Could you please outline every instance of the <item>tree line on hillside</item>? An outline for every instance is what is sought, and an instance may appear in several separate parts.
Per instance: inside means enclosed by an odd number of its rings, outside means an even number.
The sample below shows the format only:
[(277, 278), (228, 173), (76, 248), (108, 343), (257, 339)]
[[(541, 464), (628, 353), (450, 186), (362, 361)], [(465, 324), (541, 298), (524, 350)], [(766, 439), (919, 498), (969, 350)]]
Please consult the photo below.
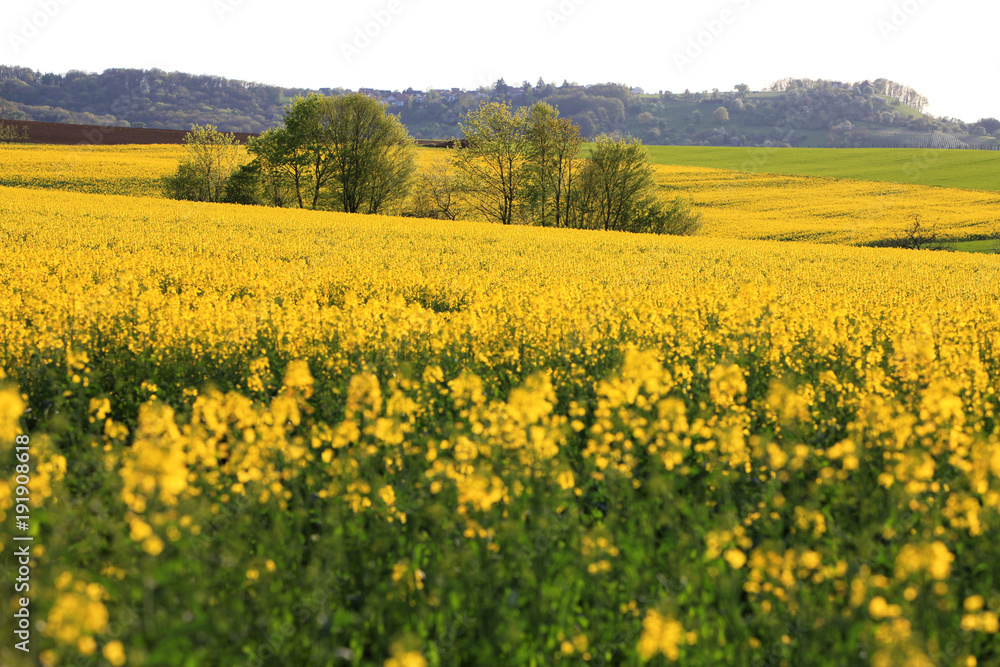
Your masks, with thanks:
[[(655, 136), (639, 135), (649, 143), (676, 143), (682, 145), (777, 146), (800, 146), (808, 142), (807, 132), (823, 131), (827, 147), (851, 147), (872, 145), (872, 136), (878, 133), (923, 135), (925, 144), (934, 133), (951, 135), (990, 148), (1000, 136), (993, 128), (994, 118), (981, 119), (975, 123), (966, 123), (950, 118), (936, 118), (918, 113), (902, 99), (922, 107), (927, 99), (907, 87), (883, 79), (853, 84), (822, 80), (788, 79), (771, 84), (772, 94), (752, 94), (743, 86), (737, 86), (736, 93), (723, 93), (715, 89), (711, 94), (687, 92), (679, 96), (664, 93), (667, 105), (681, 99), (696, 102), (697, 106), (682, 118), (690, 124), (681, 132), (667, 127), (656, 116), (664, 110), (655, 105), (650, 115), (641, 114), (638, 120)], [(993, 138), (975, 142), (976, 136)]]
[(565, 81), (559, 86), (542, 81), (512, 86), (500, 79), (485, 90), (457, 95), (428, 95), (424, 103), (416, 104), (401, 91), (406, 101), (397, 109), (403, 122), (418, 138), (447, 136), (459, 129), (459, 119), (486, 99), (508, 103), (515, 109), (546, 101), (575, 122), (588, 139), (603, 133), (628, 133), (651, 145), (784, 146), (818, 145), (807, 133), (825, 132), (826, 146), (858, 145), (867, 140), (871, 132), (888, 130), (923, 134), (947, 133), (962, 137), (984, 137), (985, 145), (1000, 137), (991, 127), (992, 118), (967, 123), (951, 118), (936, 118), (919, 112), (927, 103), (926, 98), (907, 86), (885, 79), (853, 83), (823, 80), (787, 79), (773, 83), (768, 93), (754, 93), (744, 84), (735, 85), (733, 91), (661, 91), (653, 96), (617, 83), (581, 86)]
[(280, 122), (283, 108), (292, 96), (305, 93), (305, 89), (279, 87), (217, 77), (158, 70), (109, 69), (99, 74), (77, 71), (62, 74), (44, 73), (22, 67), (0, 66), (0, 114), (11, 119), (106, 125), (184, 129), (194, 124), (212, 124), (233, 132), (259, 132)]
[(581, 128), (544, 102), (514, 110), (507, 104), (489, 101), (468, 112), (461, 122), (468, 148), (435, 149), (443, 153), (423, 166), (417, 166), (415, 143), (397, 116), (387, 112), (386, 105), (360, 94), (329, 96), (313, 94), (296, 98), (285, 110), (282, 127), (271, 129), (247, 142), (249, 161), (241, 164), (241, 151), (234, 137), (211, 127), (194, 127), (186, 138), (188, 154), (176, 173), (164, 179), (164, 190), (168, 197), (180, 199), (457, 220), (463, 219), (569, 228), (681, 234), (695, 233), (701, 217), (681, 198), (666, 203), (659, 197), (648, 153), (639, 141), (603, 135), (584, 155)]
[(929, 103), (928, 99), (909, 86), (883, 78), (879, 78), (874, 81), (867, 81), (847, 86), (841, 82), (822, 80), (785, 78), (772, 83), (766, 90), (774, 92), (785, 92), (793, 90), (840, 90), (856, 88), (866, 95), (878, 94), (887, 96), (920, 112), (924, 110)]
[(642, 98), (624, 84), (612, 83), (583, 86), (565, 81), (559, 86), (540, 79), (533, 85), (526, 81), (519, 86), (510, 86), (502, 78), (490, 86), (473, 91), (444, 95), (431, 91), (421, 103), (416, 103), (409, 90), (402, 91), (403, 104), (397, 109), (403, 124), (415, 129), (417, 138), (433, 138), (455, 134), (463, 117), (486, 101), (507, 103), (514, 109), (524, 107), (529, 108), (539, 102), (545, 102), (559, 110), (562, 116), (571, 118), (585, 138), (594, 138), (598, 135), (629, 131), (630, 120), (642, 111)]
[[(511, 85), (502, 79), (474, 90), (366, 91), (387, 104), (416, 139), (440, 139), (460, 134), (460, 120), (484, 102), (508, 103), (514, 111), (545, 101), (576, 124), (585, 138), (614, 133), (635, 135), (646, 144), (671, 145), (779, 146), (824, 145), (819, 137), (828, 137), (827, 146), (865, 145), (867, 132), (889, 131), (953, 134), (966, 144), (994, 145), (1000, 137), (984, 118), (975, 124), (919, 114), (927, 99), (909, 87), (886, 79), (856, 83), (803, 79), (784, 79), (771, 85), (767, 93), (754, 93), (742, 83), (729, 92), (713, 91), (647, 94), (618, 82), (584, 86), (564, 80), (560, 85), (542, 80)], [(28, 68), (0, 66), (0, 118), (140, 127), (179, 128), (209, 124), (229, 132), (258, 132), (281, 125), (285, 105), (295, 97), (317, 91), (327, 96), (344, 96), (351, 92), (335, 87), (313, 91), (159, 70), (110, 69), (98, 74), (74, 71), (63, 74), (42, 73)]]
[[(218, 77), (139, 69), (109, 69), (99, 74), (73, 70), (64, 74), (45, 73), (22, 67), (0, 66), (0, 116), (12, 119), (140, 127), (187, 128), (193, 124), (212, 125), (229, 132), (258, 132), (280, 125), (284, 106), (294, 97), (314, 92), (335, 96), (351, 93), (340, 88), (325, 88), (314, 91), (298, 88), (286, 88)], [(455, 134), (459, 119), (483, 101), (507, 101), (516, 106), (545, 99), (579, 124), (584, 137), (594, 137), (603, 132), (625, 131), (628, 117), (638, 112), (638, 99), (626, 85), (604, 84), (586, 87), (566, 82), (559, 86), (539, 80), (535, 86), (510, 87), (501, 79), (492, 86), (447, 95), (431, 90), (414, 97), (412, 88), (397, 94), (408, 101), (395, 108), (405, 125), (419, 128), (416, 138), (437, 139)]]

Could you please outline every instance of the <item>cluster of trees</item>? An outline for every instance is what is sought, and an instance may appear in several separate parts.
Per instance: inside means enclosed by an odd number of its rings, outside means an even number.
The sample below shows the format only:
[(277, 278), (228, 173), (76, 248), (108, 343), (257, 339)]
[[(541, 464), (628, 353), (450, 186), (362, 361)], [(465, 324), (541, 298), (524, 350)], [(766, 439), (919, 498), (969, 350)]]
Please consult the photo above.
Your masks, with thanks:
[(170, 198), (194, 201), (236, 203), (236, 195), (240, 188), (240, 145), (234, 135), (220, 132), (212, 124), (204, 127), (194, 125), (185, 138), (187, 158), (180, 163), (177, 173), (163, 178), (164, 194)]
[[(309, 90), (297, 88), (286, 88), (219, 77), (139, 69), (109, 69), (97, 74), (74, 70), (64, 74), (44, 73), (24, 67), (0, 66), (0, 98), (11, 106), (9, 118), (39, 121), (167, 128), (184, 128), (196, 123), (210, 124), (228, 132), (258, 132), (281, 124), (284, 106), (295, 97), (318, 91), (328, 95), (345, 95), (351, 92), (338, 89)], [(637, 113), (639, 101), (627, 86), (612, 83), (586, 87), (565, 81), (560, 87), (539, 79), (536, 85), (509, 86), (501, 79), (493, 86), (466, 93), (454, 99), (429, 92), (424, 103), (409, 103), (397, 109), (404, 124), (419, 138), (436, 139), (456, 133), (459, 120), (482, 102), (484, 93), (489, 101), (506, 101), (522, 107), (545, 99), (573, 118), (587, 138), (605, 132), (626, 131), (627, 119)]]
[[(624, 85), (611, 83), (584, 87), (565, 81), (560, 87), (543, 81), (512, 86), (501, 79), (487, 89), (490, 100), (510, 103), (513, 108), (529, 107), (541, 100), (549, 103), (580, 126), (582, 135), (591, 139), (602, 133), (630, 133), (648, 144), (762, 146), (822, 145), (820, 137), (830, 136), (831, 146), (856, 145), (867, 140), (867, 132), (890, 129), (924, 133), (942, 132), (988, 136), (994, 134), (976, 124), (970, 125), (954, 119), (929, 117), (918, 112), (927, 105), (927, 98), (903, 84), (880, 78), (870, 82), (851, 83), (805, 79), (784, 79), (771, 85), (767, 93), (754, 95), (746, 84), (737, 84), (732, 92), (711, 91), (674, 93), (662, 90), (658, 95), (639, 95)], [(418, 136), (437, 137), (450, 135), (458, 129), (460, 117), (480, 104), (482, 93), (463, 95), (452, 101), (439, 97), (421, 105), (408, 104), (401, 109), (401, 119)], [(854, 135), (841, 131), (854, 125)]]
[[(99, 74), (73, 70), (64, 74), (45, 73), (22, 67), (0, 66), (0, 99), (10, 106), (4, 117), (39, 121), (168, 128), (184, 128), (196, 123), (211, 124), (227, 132), (257, 132), (280, 125), (284, 106), (295, 97), (318, 91), (330, 95), (345, 95), (351, 92), (338, 89), (309, 90), (280, 87), (218, 77), (139, 69), (109, 69)], [(492, 86), (453, 97), (443, 97), (429, 91), (423, 103), (410, 102), (396, 109), (417, 138), (436, 139), (456, 133), (460, 119), (484, 100), (507, 102), (524, 107), (544, 99), (578, 123), (584, 136), (592, 138), (603, 132), (625, 132), (628, 119), (639, 112), (639, 100), (626, 85), (612, 83), (586, 87), (565, 81), (559, 86), (540, 80), (534, 85), (509, 86), (501, 79)]]
[(582, 155), (583, 139), (579, 127), (545, 102), (513, 110), (507, 103), (486, 103), (468, 113), (463, 122), (466, 149), (459, 142), (419, 170), (416, 166), (414, 142), (397, 116), (388, 113), (384, 104), (359, 94), (330, 97), (313, 94), (297, 98), (285, 110), (283, 127), (270, 130), (251, 140), (246, 147), (250, 161), (241, 164), (240, 147), (232, 134), (221, 133), (216, 127), (194, 127), (185, 138), (189, 153), (176, 173), (164, 179), (165, 195), (178, 199), (294, 207), (370, 214), (387, 213), (447, 219), (477, 219), (501, 223), (691, 235), (699, 228), (699, 216), (683, 199), (664, 204), (659, 195), (648, 153), (640, 142), (602, 135), (586, 157)]
[(928, 98), (922, 95), (910, 87), (906, 85), (882, 78), (880, 78), (871, 83), (875, 93), (885, 95), (902, 103), (922, 113), (929, 103)]
[(558, 109), (543, 101), (513, 110), (507, 103), (485, 103), (468, 114), (460, 126), (468, 142), (468, 148), (454, 148), (451, 163), (435, 165), (435, 177), (422, 179), (417, 190), (417, 201), (425, 204), (415, 212), (421, 216), (454, 218), (463, 210), (473, 210), (482, 218), (504, 224), (521, 223), (558, 227), (656, 233), (691, 234), (699, 228), (699, 215), (691, 210), (690, 205), (679, 198), (668, 205), (659, 197), (648, 152), (637, 139), (623, 139), (601, 134), (593, 147), (583, 157), (581, 128), (568, 118), (561, 118)]
[(200, 201), (267, 205), (343, 211), (353, 213), (379, 213), (395, 201), (404, 197), (414, 166), (414, 143), (396, 116), (385, 113), (385, 108), (375, 101), (356, 93), (348, 96), (327, 97), (316, 94), (297, 98), (286, 110), (283, 127), (266, 131), (248, 142), (247, 152), (254, 159), (241, 165), (239, 146), (234, 135), (220, 132), (213, 126), (193, 128), (185, 138), (189, 154), (176, 173), (164, 179), (164, 194), (173, 198)]
[(19, 142), (27, 142), (29, 138), (27, 125), (19, 129), (16, 125), (0, 122), (0, 142), (6, 143)]
[[(995, 146), (995, 130), (981, 123), (967, 124), (954, 119), (930, 117), (917, 113), (927, 105), (927, 98), (905, 85), (882, 78), (858, 83), (805, 79), (783, 79), (772, 84), (767, 93), (752, 93), (746, 84), (738, 84), (732, 92), (708, 91), (645, 95), (619, 82), (585, 86), (566, 81), (559, 85), (541, 80), (510, 85), (502, 79), (473, 91), (382, 91), (410, 133), (418, 139), (438, 139), (459, 134), (461, 120), (484, 102), (508, 103), (514, 111), (545, 101), (579, 126), (581, 135), (591, 140), (602, 134), (632, 134), (648, 144), (685, 145), (772, 146), (819, 145), (837, 125), (828, 145), (842, 146), (867, 145), (865, 133), (890, 129), (926, 133), (945, 132), (955, 134), (967, 143)], [(76, 71), (63, 74), (42, 73), (28, 68), (0, 66), (0, 118), (140, 127), (183, 128), (207, 123), (229, 132), (257, 132), (282, 125), (285, 104), (309, 91), (213, 77), (158, 70), (110, 69), (98, 74)], [(317, 91), (327, 96), (347, 96), (351, 91), (324, 88)], [(855, 128), (854, 134), (842, 131), (848, 122)]]
[(436, 138), (455, 134), (462, 118), (482, 104), (484, 100), (510, 104), (513, 108), (528, 107), (543, 101), (559, 109), (562, 115), (572, 119), (584, 137), (593, 138), (602, 133), (627, 132), (630, 119), (642, 112), (641, 99), (626, 85), (614, 83), (599, 84), (586, 87), (565, 81), (558, 86), (540, 79), (533, 85), (526, 81), (519, 86), (509, 86), (502, 78), (490, 86), (449, 98), (430, 94), (424, 102), (418, 104), (409, 102), (399, 109), (401, 119), (417, 138)]
[(414, 169), (414, 142), (397, 117), (387, 113), (383, 105), (358, 93), (329, 98), (316, 94), (298, 98), (286, 111), (283, 128), (269, 130), (249, 142), (248, 151), (255, 159), (243, 172), (258, 175), (269, 204), (280, 206), (291, 202), (301, 208), (323, 208), (352, 213), (379, 213), (396, 200), (405, 198), (406, 188)]
[(849, 84), (826, 80), (784, 78), (774, 82), (766, 89), (773, 92), (832, 90), (843, 90), (856, 91), (868, 96), (876, 94), (889, 97), (918, 111), (922, 111), (929, 103), (928, 99), (907, 85), (881, 78), (875, 80)]
[(779, 97), (748, 102), (739, 110), (729, 109), (730, 113), (741, 114), (741, 122), (750, 125), (757, 125), (780, 118), (789, 126), (797, 130), (827, 130), (846, 121), (853, 123), (871, 123), (885, 125), (908, 125), (910, 117), (897, 109), (901, 104), (894, 100), (889, 100), (877, 93), (869, 86), (836, 87), (829, 82), (820, 82), (812, 87), (800, 86), (789, 88)]
[[(686, 130), (688, 137), (679, 142), (722, 145), (800, 145), (810, 139), (805, 132), (823, 131), (828, 147), (890, 146), (899, 145), (939, 145), (953, 147), (996, 147), (990, 138), (977, 142), (974, 137), (991, 137), (988, 118), (971, 125), (951, 118), (938, 118), (916, 113), (927, 104), (926, 98), (906, 86), (885, 79), (851, 84), (826, 80), (784, 79), (769, 86), (770, 95), (750, 95), (738, 85), (736, 93), (719, 94), (717, 90), (710, 96), (696, 93), (690, 97), (706, 110), (695, 110), (686, 119), (697, 125), (711, 117), (711, 128), (698, 130), (691, 124)], [(879, 140), (888, 134), (908, 137), (905, 144)], [(955, 136), (941, 140), (941, 132)]]
[(974, 135), (981, 136), (989, 135), (1000, 138), (1000, 120), (992, 117), (980, 119), (971, 126), (970, 130)]
[(295, 95), (306, 93), (305, 89), (288, 89), (213, 76), (205, 76), (159, 70), (109, 69), (101, 73), (73, 71), (64, 74), (42, 73), (28, 68), (0, 66), (0, 96), (27, 120), (141, 127), (184, 128), (196, 123), (212, 124), (226, 131), (239, 132), (259, 132), (280, 123), (284, 105)]

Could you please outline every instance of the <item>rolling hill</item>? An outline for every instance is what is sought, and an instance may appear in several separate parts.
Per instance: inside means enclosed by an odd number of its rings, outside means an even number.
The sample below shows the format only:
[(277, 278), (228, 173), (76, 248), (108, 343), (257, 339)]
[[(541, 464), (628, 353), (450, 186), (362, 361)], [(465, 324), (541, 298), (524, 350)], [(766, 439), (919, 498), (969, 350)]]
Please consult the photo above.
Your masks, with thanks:
[[(540, 80), (511, 87), (502, 80), (478, 90), (361, 90), (385, 102), (417, 139), (433, 140), (461, 136), (461, 117), (484, 101), (501, 101), (517, 107), (544, 101), (558, 108), (562, 116), (572, 118), (588, 139), (603, 133), (631, 134), (649, 145), (845, 147), (1000, 148), (1000, 121), (986, 119), (973, 123), (929, 116), (921, 112), (928, 101), (909, 87), (883, 79), (853, 83), (804, 79), (782, 79), (763, 91), (751, 91), (742, 84), (732, 91), (647, 93), (620, 83), (581, 85), (565, 81), (560, 85)], [(111, 69), (98, 74), (71, 70), (66, 74), (44, 73), (22, 67), (0, 66), (0, 119), (185, 130), (193, 124), (212, 124), (224, 131), (254, 133), (280, 124), (285, 105), (297, 95), (315, 91), (329, 96), (350, 92), (337, 87), (311, 90), (161, 70)]]

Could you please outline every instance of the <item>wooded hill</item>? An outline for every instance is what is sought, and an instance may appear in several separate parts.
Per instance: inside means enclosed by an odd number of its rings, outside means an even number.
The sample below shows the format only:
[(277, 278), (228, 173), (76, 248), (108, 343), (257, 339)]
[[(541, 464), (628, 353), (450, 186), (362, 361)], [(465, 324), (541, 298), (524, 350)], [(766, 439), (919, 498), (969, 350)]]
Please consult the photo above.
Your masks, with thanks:
[[(461, 135), (459, 119), (485, 101), (509, 101), (514, 108), (543, 100), (558, 108), (562, 116), (573, 118), (586, 138), (613, 132), (632, 134), (650, 145), (688, 145), (854, 147), (888, 146), (974, 148), (1000, 148), (1000, 121), (985, 118), (973, 124), (921, 113), (928, 100), (908, 86), (883, 79), (853, 83), (803, 79), (784, 79), (757, 93), (740, 84), (733, 91), (671, 92), (644, 93), (623, 84), (612, 83), (583, 86), (564, 81), (561, 85), (539, 81), (511, 87), (502, 78), (490, 87), (472, 91), (455, 89), (436, 91), (372, 91), (368, 93), (385, 101), (417, 139), (444, 139)], [(0, 66), (0, 118), (109, 126), (187, 129), (193, 124), (212, 124), (225, 131), (254, 133), (279, 124), (285, 107), (295, 96), (312, 91), (223, 78), (157, 70), (111, 69), (99, 74), (75, 71), (64, 74), (43, 73), (22, 67)], [(339, 88), (321, 88), (315, 91), (330, 96), (349, 92)]]

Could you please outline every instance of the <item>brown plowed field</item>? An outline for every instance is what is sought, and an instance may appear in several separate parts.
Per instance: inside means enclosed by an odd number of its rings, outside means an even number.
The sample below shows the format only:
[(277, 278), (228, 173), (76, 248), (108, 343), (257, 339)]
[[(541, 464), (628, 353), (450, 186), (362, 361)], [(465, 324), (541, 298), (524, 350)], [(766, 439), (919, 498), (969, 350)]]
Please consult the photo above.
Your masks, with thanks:
[[(24, 127), (28, 127), (28, 143), (74, 145), (163, 144), (181, 144), (187, 131), (181, 130), (133, 128), (27, 121), (0, 120), (2, 124), (15, 126), (19, 131)], [(243, 133), (234, 133), (241, 144), (257, 134)]]
[[(30, 121), (17, 121), (0, 119), (0, 125), (12, 125), (20, 132), (24, 126), (28, 128), (28, 143), (70, 145), (173, 144), (181, 144), (187, 131), (183, 130), (163, 129), (133, 128)], [(430, 147), (451, 147), (453, 141), (417, 140), (416, 145)], [(258, 135), (254, 133), (238, 133), (233, 133), (241, 144), (246, 144), (247, 140)], [(467, 140), (461, 139), (462, 148), (467, 146)]]

